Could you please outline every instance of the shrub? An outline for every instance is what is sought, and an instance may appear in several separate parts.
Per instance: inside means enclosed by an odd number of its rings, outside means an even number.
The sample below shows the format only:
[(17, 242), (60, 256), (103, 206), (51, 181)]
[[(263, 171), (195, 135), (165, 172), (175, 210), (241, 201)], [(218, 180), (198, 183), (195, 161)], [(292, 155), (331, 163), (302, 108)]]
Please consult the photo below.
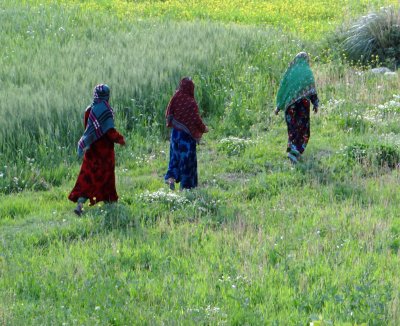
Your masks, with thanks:
[(351, 26), (344, 34), (345, 38), (343, 42), (343, 49), (345, 53), (350, 60), (364, 64), (372, 63), (377, 58), (376, 62), (384, 63), (392, 67), (397, 67), (400, 62), (400, 10), (392, 7), (386, 7), (375, 13), (371, 13), (362, 17)]
[(224, 138), (219, 141), (218, 150), (225, 153), (229, 156), (240, 156), (244, 151), (249, 144), (254, 143), (250, 140), (231, 136), (232, 137)]
[(397, 149), (394, 147), (390, 145), (384, 145), (382, 144), (377, 147), (376, 152), (376, 157), (377, 163), (381, 166), (387, 166), (390, 168), (396, 168), (400, 161), (400, 155)]
[(356, 143), (351, 145), (346, 148), (346, 154), (349, 159), (357, 161), (357, 162), (361, 163), (367, 159), (368, 155), (369, 146), (366, 144), (360, 143)]
[(357, 162), (363, 164), (376, 166), (381, 167), (385, 166), (389, 168), (393, 169), (397, 167), (400, 161), (400, 154), (396, 145), (380, 144), (372, 146), (368, 144), (360, 143), (356, 143), (351, 145), (346, 148), (346, 155), (349, 159)]

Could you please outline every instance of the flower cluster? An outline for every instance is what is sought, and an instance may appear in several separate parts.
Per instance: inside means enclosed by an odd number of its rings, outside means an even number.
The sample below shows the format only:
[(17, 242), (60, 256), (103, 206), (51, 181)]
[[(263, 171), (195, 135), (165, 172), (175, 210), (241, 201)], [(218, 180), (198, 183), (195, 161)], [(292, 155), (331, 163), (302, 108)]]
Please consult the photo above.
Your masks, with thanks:
[(387, 102), (382, 105), (378, 105), (377, 108), (382, 111), (387, 112), (396, 112), (400, 111), (400, 95), (393, 94), (393, 100), (391, 100)]
[(173, 192), (167, 191), (163, 189), (159, 189), (158, 191), (152, 192), (147, 191), (141, 194), (140, 193), (139, 199), (147, 203), (158, 203), (165, 204), (169, 206), (173, 209), (178, 209), (190, 203), (190, 201), (186, 198), (185, 197)]
[(229, 287), (235, 289), (239, 287), (247, 286), (251, 284), (251, 282), (246, 276), (238, 275), (236, 277), (226, 276), (222, 275), (218, 282), (229, 285)]
[(133, 159), (134, 164), (137, 166), (141, 166), (149, 164), (156, 159), (156, 155), (155, 154), (145, 155), (136, 155), (133, 153), (130, 154), (130, 155)]
[(392, 144), (394, 146), (398, 146), (396, 147), (400, 148), (400, 135), (396, 133), (392, 132), (384, 134), (383, 133), (380, 137), (384, 143), (388, 144)]
[(252, 140), (235, 137), (231, 136), (231, 137), (220, 139), (218, 149), (223, 152), (227, 153), (229, 156), (233, 156), (242, 154), (246, 147), (250, 144), (254, 143)]
[(327, 103), (322, 105), (323, 111), (325, 112), (337, 109), (345, 103), (345, 100), (343, 99), (336, 99), (332, 98), (325, 102)]
[(398, 119), (400, 116), (400, 95), (393, 95), (393, 99), (383, 104), (373, 107), (366, 111), (363, 117), (366, 120), (371, 122), (383, 124), (387, 124), (391, 120)]
[(218, 324), (224, 324), (227, 317), (227, 313), (226, 315), (219, 307), (208, 305), (207, 307), (191, 308), (187, 308), (187, 313), (191, 315), (196, 319), (199, 321), (201, 320), (205, 320), (209, 323), (210, 322), (216, 322), (218, 319)]

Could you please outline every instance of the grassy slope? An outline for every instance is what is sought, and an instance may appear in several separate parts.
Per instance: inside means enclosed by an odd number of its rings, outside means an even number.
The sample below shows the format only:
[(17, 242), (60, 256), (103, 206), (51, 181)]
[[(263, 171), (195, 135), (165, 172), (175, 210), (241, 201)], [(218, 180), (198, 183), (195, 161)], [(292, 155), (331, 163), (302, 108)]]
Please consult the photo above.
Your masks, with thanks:
[[(234, 324), (304, 324), (311, 320), (320, 318), (340, 323), (398, 324), (400, 320), (398, 262), (400, 225), (397, 219), (399, 208), (399, 172), (378, 166), (373, 155), (381, 144), (396, 149), (399, 142), (398, 107), (387, 105), (385, 109), (376, 109), (377, 105), (387, 102), (398, 92), (399, 80), (357, 73), (340, 62), (314, 66), (323, 105), (320, 115), (312, 117), (312, 138), (303, 163), (294, 169), (284, 160), (285, 127), (281, 117), (277, 118), (263, 111), (267, 101), (262, 89), (267, 89), (267, 99), (273, 96), (277, 76), (288, 60), (301, 46), (270, 35), (266, 47), (245, 55), (240, 45), (260, 44), (251, 31), (237, 31), (245, 42), (236, 44), (224, 29), (200, 25), (171, 26), (173, 30), (196, 29), (195, 37), (201, 37), (211, 28), (223, 40), (221, 48), (231, 48), (232, 56), (225, 62), (237, 62), (232, 73), (221, 71), (219, 79), (203, 80), (200, 74), (208, 72), (201, 62), (211, 59), (200, 52), (192, 71), (196, 75), (200, 100), (206, 108), (207, 91), (219, 92), (225, 101), (209, 100), (212, 104), (228, 102), (221, 121), (210, 112), (206, 117), (214, 129), (199, 148), (199, 158), (201, 186), (198, 190), (173, 197), (166, 191), (159, 191), (167, 162), (168, 144), (157, 134), (145, 143), (146, 132), (131, 133), (129, 148), (117, 151), (119, 162), (117, 173), (121, 201), (118, 205), (93, 207), (82, 220), (75, 218), (65, 197), (72, 186), (79, 166), (68, 162), (59, 186), (43, 192), (26, 192), (0, 197), (0, 322), (4, 324), (129, 324), (133, 323)], [(233, 124), (246, 124), (249, 113), (253, 123), (246, 134), (252, 142), (221, 142)], [(76, 106), (82, 107), (93, 83), (101, 76), (87, 68), (86, 87), (77, 87)], [(112, 82), (121, 88), (114, 96), (114, 105), (125, 106), (126, 80), (141, 80), (129, 74), (119, 80), (116, 74)], [(283, 43), (287, 46), (281, 63), (269, 58), (267, 50)], [(158, 90), (171, 89), (184, 69), (164, 78)], [(141, 44), (140, 38), (132, 38), (123, 25), (114, 38), (117, 44), (125, 39)], [(162, 39), (157, 24), (168, 30), (169, 24), (156, 23), (154, 29), (146, 29), (146, 38)], [(364, 158), (359, 162), (351, 158), (359, 144), (370, 147)], [(51, 88), (57, 78), (45, 84), (52, 90), (60, 91), (70, 78)], [(90, 39), (87, 34), (82, 40), (68, 43), (75, 50)], [(237, 96), (228, 97), (219, 82), (225, 87), (231, 86)], [(44, 150), (36, 154), (39, 160), (49, 159)], [(16, 61), (22, 63), (26, 50), (21, 50)], [(163, 101), (155, 101), (157, 109), (162, 113)], [(252, 105), (257, 109), (252, 113), (241, 110)], [(71, 65), (72, 55), (66, 51), (65, 58)], [(42, 56), (48, 53), (42, 47), (38, 51)], [(60, 93), (61, 101), (70, 102)], [(117, 121), (122, 129), (124, 120)], [(31, 75), (40, 75), (40, 69)], [(259, 69), (247, 69), (251, 65)]]

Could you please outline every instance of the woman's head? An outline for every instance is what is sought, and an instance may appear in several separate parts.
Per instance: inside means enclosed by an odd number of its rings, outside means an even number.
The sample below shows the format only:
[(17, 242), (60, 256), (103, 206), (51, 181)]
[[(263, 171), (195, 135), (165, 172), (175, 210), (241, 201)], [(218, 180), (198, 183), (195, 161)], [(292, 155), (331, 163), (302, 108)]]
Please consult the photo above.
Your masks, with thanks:
[(181, 79), (178, 90), (184, 93), (193, 97), (194, 95), (194, 89), (195, 87), (193, 82), (190, 77), (185, 77)]
[(295, 60), (297, 59), (301, 59), (299, 58), (305, 59), (308, 63), (309, 61), (309, 55), (305, 52), (300, 52), (296, 55)]
[(104, 84), (99, 84), (97, 85), (96, 85), (93, 92), (93, 96), (94, 102), (107, 101), (109, 100), (110, 94), (110, 89), (108, 85)]

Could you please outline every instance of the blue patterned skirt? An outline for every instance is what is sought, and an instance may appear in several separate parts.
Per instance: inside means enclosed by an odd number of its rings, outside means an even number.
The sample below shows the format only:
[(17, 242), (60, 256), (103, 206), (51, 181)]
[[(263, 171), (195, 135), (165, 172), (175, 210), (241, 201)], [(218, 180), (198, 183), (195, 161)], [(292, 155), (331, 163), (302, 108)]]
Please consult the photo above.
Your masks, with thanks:
[(188, 134), (186, 132), (173, 129), (171, 134), (170, 143), (170, 158), (168, 170), (165, 176), (166, 181), (170, 178), (174, 178), (176, 182), (180, 182), (180, 189), (188, 189), (197, 187), (198, 183), (197, 165), (196, 146), (196, 141)]

